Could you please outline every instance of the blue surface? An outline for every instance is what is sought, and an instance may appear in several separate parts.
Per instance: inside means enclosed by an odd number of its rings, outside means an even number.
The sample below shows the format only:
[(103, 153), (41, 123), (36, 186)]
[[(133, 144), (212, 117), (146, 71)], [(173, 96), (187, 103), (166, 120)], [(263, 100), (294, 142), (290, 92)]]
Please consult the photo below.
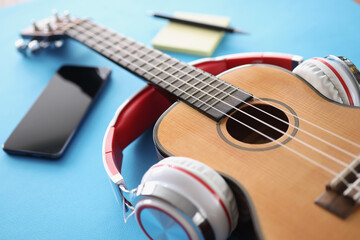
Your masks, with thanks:
[[(189, 0), (175, 1), (146, 0), (128, 1), (119, 0), (85, 1), (62, 0), (56, 1), (35, 0), (0, 9), (0, 67), (1, 73), (0, 84), (0, 142), (3, 143), (44, 88), (55, 71), (63, 64), (79, 64), (93, 66), (108, 66), (114, 70), (109, 83), (70, 145), (64, 156), (58, 161), (12, 156), (0, 150), (0, 239), (146, 239), (133, 218), (125, 225), (122, 219), (122, 212), (115, 199), (102, 163), (101, 152), (102, 139), (108, 124), (118, 106), (142, 87), (145, 83), (119, 67), (74, 41), (68, 41), (62, 49), (41, 52), (33, 56), (25, 57), (16, 51), (13, 44), (18, 38), (18, 32), (30, 24), (32, 19), (41, 19), (49, 16), (54, 8), (61, 10), (70, 9), (73, 14), (80, 17), (90, 17), (96, 22), (113, 29), (148, 45), (156, 34), (167, 22), (151, 18), (145, 12), (151, 10), (169, 13), (176, 11), (183, 11), (230, 16), (232, 25), (250, 32), (249, 36), (227, 34), (215, 52), (214, 56), (243, 52), (264, 51), (283, 52), (301, 55), (307, 58), (331, 54), (344, 55), (360, 66), (359, 26), (360, 18), (360, 6), (350, 0), (304, 1), (244, 1), (236, 0), (220, 1), (216, 0), (198, 1)], [(140, 182), (140, 177), (150, 165), (156, 162), (156, 158), (150, 129), (125, 151), (124, 172), (130, 187), (134, 187)], [(173, 56), (187, 62), (199, 58), (195, 56), (169, 53)]]

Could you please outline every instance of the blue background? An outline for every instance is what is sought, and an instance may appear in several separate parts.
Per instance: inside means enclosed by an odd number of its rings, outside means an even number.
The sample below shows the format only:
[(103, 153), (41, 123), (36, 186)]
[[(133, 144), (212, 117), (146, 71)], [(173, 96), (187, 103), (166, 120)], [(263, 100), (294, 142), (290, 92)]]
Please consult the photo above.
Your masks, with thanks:
[[(42, 19), (51, 15), (51, 10), (55, 8), (61, 11), (68, 9), (77, 17), (90, 17), (96, 22), (144, 43), (150, 45), (152, 39), (161, 28), (166, 25), (166, 21), (151, 18), (145, 13), (149, 10), (171, 13), (175, 11), (184, 11), (227, 16), (231, 17), (231, 25), (252, 33), (247, 36), (232, 34), (226, 34), (213, 56), (245, 52), (262, 51), (282, 52), (301, 55), (307, 58), (331, 54), (344, 55), (360, 66), (359, 26), (360, 18), (360, 6), (349, 0), (305, 1), (267, 1), (213, 0), (201, 1), (187, 0), (177, 1), (147, 0), (125, 1), (121, 0), (83, 1), (66, 0), (56, 1), (34, 0), (0, 9), (0, 143), (4, 142), (39, 95), (58, 68), (64, 64), (77, 64), (92, 66), (109, 66), (113, 71), (110, 81), (62, 158), (56, 161), (25, 157), (11, 156), (0, 150), (0, 239), (146, 239), (133, 218), (125, 225), (122, 219), (122, 212), (114, 197), (108, 178), (102, 164), (101, 149), (103, 137), (108, 124), (118, 106), (144, 86), (144, 82), (78, 43), (68, 40), (62, 49), (43, 51), (35, 55), (25, 57), (17, 52), (14, 47), (14, 41), (19, 38), (19, 31), (30, 24), (32, 19)], [(156, 160), (155, 152), (152, 142), (152, 133), (151, 129), (125, 150), (124, 174), (130, 187), (134, 187), (139, 183), (141, 176)], [(169, 54), (187, 62), (200, 58), (195, 56), (171, 53)]]

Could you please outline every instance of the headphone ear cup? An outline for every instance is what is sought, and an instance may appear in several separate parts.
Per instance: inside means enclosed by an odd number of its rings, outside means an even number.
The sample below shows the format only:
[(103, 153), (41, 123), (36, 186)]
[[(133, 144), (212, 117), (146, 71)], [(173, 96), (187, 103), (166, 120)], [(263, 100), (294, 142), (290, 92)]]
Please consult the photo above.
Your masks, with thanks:
[[(138, 189), (138, 194), (148, 201), (156, 201), (158, 210), (173, 219), (187, 235), (192, 235), (193, 230), (188, 230), (182, 219), (178, 218), (172, 214), (173, 210), (169, 210), (169, 206), (175, 207), (177, 212), (182, 212), (182, 215), (187, 215), (184, 210), (185, 206), (188, 202), (196, 208), (198, 212), (198, 217), (186, 216), (194, 222), (189, 225), (196, 225), (196, 221), (203, 218), (208, 221), (210, 227), (205, 227), (203, 230), (195, 228), (195, 232), (202, 232), (202, 236), (212, 229), (214, 239), (226, 239), (237, 225), (238, 213), (235, 197), (223, 178), (214, 170), (202, 163), (189, 158), (179, 157), (171, 157), (163, 160), (153, 166), (146, 172)], [(145, 205), (142, 201), (140, 207), (136, 206), (136, 217), (141, 227), (142, 225), (142, 216), (145, 208), (149, 209), (152, 203)], [(155, 192), (154, 189), (164, 189), (158, 192), (168, 193), (162, 196), (150, 194), (148, 189), (153, 189), (150, 191)], [(149, 234), (147, 229), (142, 228), (146, 234)], [(166, 195), (170, 196), (170, 200), (165, 198)], [(164, 204), (158, 204), (160, 200)], [(155, 218), (153, 222), (158, 221)]]
[(314, 59), (310, 59), (305, 61), (296, 67), (292, 72), (299, 76), (305, 80), (322, 94), (328, 98), (335, 101), (340, 103), (349, 105), (350, 103), (346, 92), (340, 81), (334, 73), (325, 65), (319, 61)]

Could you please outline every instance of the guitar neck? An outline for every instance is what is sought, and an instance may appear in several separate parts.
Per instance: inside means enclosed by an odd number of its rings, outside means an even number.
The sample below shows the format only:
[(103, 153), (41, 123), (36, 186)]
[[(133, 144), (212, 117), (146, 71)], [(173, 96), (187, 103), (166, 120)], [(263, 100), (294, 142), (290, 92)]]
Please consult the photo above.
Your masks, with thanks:
[(251, 94), (225, 82), (217, 77), (188, 64), (178, 60), (164, 53), (142, 44), (122, 35), (98, 25), (89, 20), (84, 20), (68, 28), (65, 33), (70, 37), (84, 44), (122, 67), (174, 95), (178, 98), (214, 120), (218, 121), (251, 98)]

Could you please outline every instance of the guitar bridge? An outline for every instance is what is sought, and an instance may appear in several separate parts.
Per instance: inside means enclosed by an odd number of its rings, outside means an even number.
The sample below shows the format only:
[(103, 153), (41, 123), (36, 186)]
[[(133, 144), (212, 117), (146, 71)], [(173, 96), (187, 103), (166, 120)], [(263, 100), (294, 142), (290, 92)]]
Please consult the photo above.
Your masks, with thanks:
[(344, 219), (347, 218), (360, 203), (360, 158), (358, 157), (329, 183), (326, 187), (326, 191), (315, 200), (315, 203), (336, 215)]

